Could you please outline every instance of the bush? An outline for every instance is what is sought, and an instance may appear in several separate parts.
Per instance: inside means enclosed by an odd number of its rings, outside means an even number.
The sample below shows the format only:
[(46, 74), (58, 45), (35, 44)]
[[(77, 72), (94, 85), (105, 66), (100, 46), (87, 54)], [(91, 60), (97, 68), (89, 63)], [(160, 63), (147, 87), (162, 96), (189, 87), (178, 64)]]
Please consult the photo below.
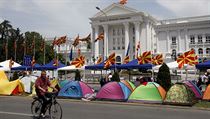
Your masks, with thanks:
[(159, 84), (167, 91), (170, 89), (171, 85), (171, 78), (169, 68), (164, 62), (161, 67), (160, 66), (159, 71), (157, 77), (157, 83)]
[(81, 77), (80, 72), (81, 71), (77, 70), (75, 72), (75, 81), (81, 81)]
[(113, 73), (115, 74), (112, 75), (111, 81), (115, 81), (120, 82), (119, 72), (117, 71)]

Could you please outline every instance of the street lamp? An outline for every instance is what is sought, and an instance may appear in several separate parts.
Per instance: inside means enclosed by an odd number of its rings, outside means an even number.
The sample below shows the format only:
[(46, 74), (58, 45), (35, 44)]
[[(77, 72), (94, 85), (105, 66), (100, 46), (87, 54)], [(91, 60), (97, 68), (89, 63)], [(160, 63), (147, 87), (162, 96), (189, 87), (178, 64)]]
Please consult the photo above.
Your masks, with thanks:
[(96, 7), (96, 9), (103, 13), (105, 16), (108, 22), (108, 18), (106, 13), (98, 7)]

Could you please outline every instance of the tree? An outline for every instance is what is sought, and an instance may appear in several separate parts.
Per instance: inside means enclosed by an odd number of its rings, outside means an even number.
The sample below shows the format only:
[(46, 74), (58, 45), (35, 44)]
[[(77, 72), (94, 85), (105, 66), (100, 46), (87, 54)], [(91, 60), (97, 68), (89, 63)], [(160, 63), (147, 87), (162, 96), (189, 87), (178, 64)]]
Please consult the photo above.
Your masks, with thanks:
[(157, 78), (157, 83), (159, 84), (167, 91), (170, 89), (171, 85), (171, 78), (169, 68), (164, 62), (161, 67), (160, 66)]
[(120, 82), (119, 72), (117, 71), (115, 71), (111, 79), (111, 81), (115, 81)]
[(75, 81), (81, 81), (81, 77), (80, 72), (81, 71), (77, 70), (75, 72)]

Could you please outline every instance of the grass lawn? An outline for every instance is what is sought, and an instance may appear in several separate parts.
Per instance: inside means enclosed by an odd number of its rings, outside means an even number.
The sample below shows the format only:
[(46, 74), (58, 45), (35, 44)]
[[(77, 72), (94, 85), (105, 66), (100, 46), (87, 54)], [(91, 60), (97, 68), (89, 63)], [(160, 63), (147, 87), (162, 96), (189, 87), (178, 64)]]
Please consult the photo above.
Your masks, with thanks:
[(206, 101), (200, 101), (193, 106), (195, 107), (208, 108), (210, 108), (210, 102)]

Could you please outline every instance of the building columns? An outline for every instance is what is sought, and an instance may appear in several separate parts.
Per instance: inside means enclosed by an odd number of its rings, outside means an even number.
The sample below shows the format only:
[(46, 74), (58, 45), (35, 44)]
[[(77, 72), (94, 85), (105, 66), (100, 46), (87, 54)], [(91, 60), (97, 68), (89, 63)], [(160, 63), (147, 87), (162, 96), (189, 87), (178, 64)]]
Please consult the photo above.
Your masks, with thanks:
[(185, 51), (189, 50), (189, 43), (190, 43), (188, 39), (188, 31), (189, 30), (185, 29)]
[(99, 26), (94, 26), (95, 31), (94, 34), (95, 37), (93, 37), (94, 39), (93, 38), (93, 43), (95, 43), (95, 50), (94, 55), (95, 53), (95, 58), (99, 57), (99, 42), (101, 41), (94, 42), (94, 40), (98, 37), (99, 33)]
[(169, 31), (168, 30), (166, 31), (167, 35), (167, 51), (165, 52), (170, 53), (170, 40)]
[(103, 25), (104, 33), (104, 57), (107, 58), (108, 58), (108, 54), (109, 56), (108, 51), (109, 47), (108, 46), (108, 25)]
[(181, 30), (178, 30), (178, 51), (180, 54), (181, 50)]
[[(137, 45), (140, 41), (140, 22), (134, 22), (135, 28), (135, 56), (138, 52), (137, 51)], [(139, 54), (138, 53), (138, 55), (139, 55)]]
[(129, 24), (130, 23), (127, 22), (123, 23), (123, 24), (125, 28), (125, 56), (128, 48), (129, 40)]

